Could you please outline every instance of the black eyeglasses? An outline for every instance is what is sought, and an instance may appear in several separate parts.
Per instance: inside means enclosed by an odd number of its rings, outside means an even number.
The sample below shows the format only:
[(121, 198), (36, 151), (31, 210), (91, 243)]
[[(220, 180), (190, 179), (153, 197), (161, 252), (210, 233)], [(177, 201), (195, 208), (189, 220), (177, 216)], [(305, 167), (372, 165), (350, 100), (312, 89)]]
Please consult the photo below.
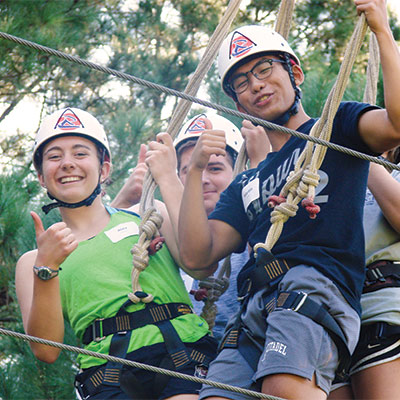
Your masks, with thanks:
[(261, 80), (265, 80), (271, 75), (274, 62), (281, 63), (286, 63), (282, 60), (270, 59), (264, 59), (256, 63), (251, 70), (245, 73), (241, 73), (233, 77), (230, 83), (231, 89), (237, 94), (243, 93), (248, 87), (249, 81), (248, 74), (251, 73), (256, 79)]

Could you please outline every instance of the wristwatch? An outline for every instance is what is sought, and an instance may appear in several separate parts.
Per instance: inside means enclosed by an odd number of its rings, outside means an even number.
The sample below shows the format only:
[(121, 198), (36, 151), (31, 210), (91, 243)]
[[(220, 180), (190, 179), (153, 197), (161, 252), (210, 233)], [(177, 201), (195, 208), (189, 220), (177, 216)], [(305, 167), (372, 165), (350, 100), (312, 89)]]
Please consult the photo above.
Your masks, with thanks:
[(57, 276), (58, 275), (61, 268), (58, 270), (51, 269), (50, 267), (44, 266), (33, 266), (33, 270), (36, 275), (37, 275), (39, 279), (44, 280), (49, 280)]

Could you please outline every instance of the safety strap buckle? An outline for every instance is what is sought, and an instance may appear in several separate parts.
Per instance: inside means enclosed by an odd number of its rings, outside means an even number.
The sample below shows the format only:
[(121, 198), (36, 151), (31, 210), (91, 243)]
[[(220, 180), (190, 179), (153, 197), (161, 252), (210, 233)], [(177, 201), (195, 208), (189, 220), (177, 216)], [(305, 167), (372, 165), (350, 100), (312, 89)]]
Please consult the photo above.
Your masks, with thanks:
[(372, 285), (373, 284), (379, 281), (383, 283), (386, 281), (384, 280), (386, 280), (384, 275), (379, 268), (380, 267), (375, 267), (377, 268), (367, 269), (366, 274), (366, 278), (367, 278), (365, 282), (366, 286)]
[(96, 319), (92, 325), (92, 329), (93, 341), (98, 342), (99, 342), (105, 339), (106, 336), (103, 335), (103, 326), (102, 321), (105, 319), (103, 318), (98, 318), (100, 319)]
[(238, 301), (241, 302), (247, 298), (251, 291), (252, 285), (252, 280), (249, 278), (247, 278), (243, 283), (240, 289), (240, 292), (237, 298)]
[(298, 312), (300, 309), (304, 304), (308, 296), (308, 294), (304, 292), (301, 291), (297, 292), (284, 292), (284, 291), (279, 294), (277, 301), (277, 307), (282, 308), (293, 310), (293, 311)]

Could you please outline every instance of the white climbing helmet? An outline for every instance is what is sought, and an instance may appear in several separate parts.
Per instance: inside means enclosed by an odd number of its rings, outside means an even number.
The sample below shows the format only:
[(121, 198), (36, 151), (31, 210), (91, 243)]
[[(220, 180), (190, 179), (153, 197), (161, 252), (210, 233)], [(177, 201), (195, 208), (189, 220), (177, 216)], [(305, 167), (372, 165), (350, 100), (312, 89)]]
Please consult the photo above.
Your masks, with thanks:
[(41, 152), (44, 145), (50, 140), (58, 136), (64, 136), (75, 135), (85, 137), (99, 145), (105, 149), (107, 162), (111, 160), (111, 155), (108, 140), (104, 128), (96, 118), (89, 113), (80, 109), (79, 108), (67, 108), (61, 109), (44, 118), (36, 137), (33, 148), (33, 158), (35, 169), (39, 168)]
[(233, 67), (239, 63), (243, 63), (243, 60), (247, 59), (251, 56), (266, 52), (277, 53), (286, 53), (300, 66), (300, 61), (286, 40), (278, 33), (264, 26), (256, 25), (247, 25), (238, 28), (231, 32), (223, 42), (220, 48), (218, 56), (218, 69), (223, 89), (229, 96), (232, 96), (232, 92), (229, 87), (227, 80)]
[(225, 131), (226, 139), (226, 144), (235, 152), (238, 154), (244, 140), (239, 129), (229, 120), (217, 114), (200, 114), (195, 116), (185, 123), (179, 132), (173, 143), (176, 150), (185, 142), (191, 139), (198, 138), (202, 134), (205, 129), (205, 119), (208, 119), (211, 123), (213, 129)]

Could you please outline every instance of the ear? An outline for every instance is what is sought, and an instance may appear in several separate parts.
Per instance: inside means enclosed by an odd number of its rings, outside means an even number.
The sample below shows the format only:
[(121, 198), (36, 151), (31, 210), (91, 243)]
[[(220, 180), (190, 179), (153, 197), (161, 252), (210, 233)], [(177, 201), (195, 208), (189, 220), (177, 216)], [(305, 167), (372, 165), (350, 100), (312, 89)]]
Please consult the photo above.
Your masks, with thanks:
[(38, 182), (39, 180), (40, 185), (44, 188), (46, 188), (46, 185), (45, 184), (43, 175), (41, 173), (37, 172)]
[(111, 163), (108, 161), (104, 161), (100, 171), (100, 177), (101, 175), (100, 182), (102, 183), (109, 177), (111, 170)]
[(304, 81), (304, 74), (300, 66), (296, 64), (295, 63), (292, 67), (293, 75), (295, 80), (296, 86), (300, 86)]

